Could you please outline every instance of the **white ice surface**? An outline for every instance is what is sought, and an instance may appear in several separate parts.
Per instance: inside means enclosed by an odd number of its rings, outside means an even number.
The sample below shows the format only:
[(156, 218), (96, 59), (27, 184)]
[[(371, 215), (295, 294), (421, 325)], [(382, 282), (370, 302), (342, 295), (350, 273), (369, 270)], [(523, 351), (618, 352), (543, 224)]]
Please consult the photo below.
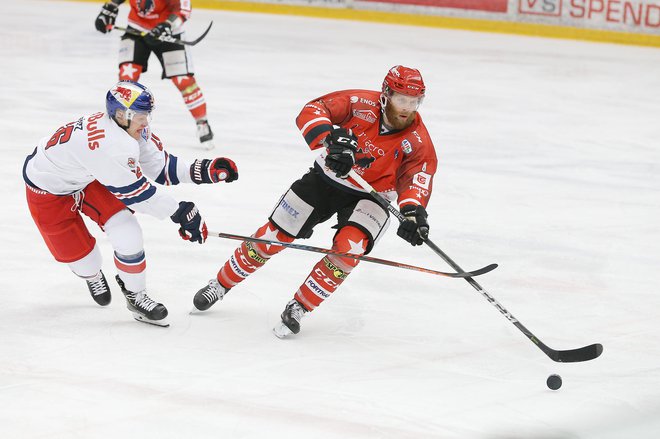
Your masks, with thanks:
[[(294, 118), (306, 100), (340, 88), (377, 88), (390, 65), (402, 64), (421, 68), (429, 91), (421, 110), (441, 160), (429, 209), (433, 240), (466, 270), (497, 261), (501, 268), (477, 280), (546, 344), (561, 350), (598, 342), (606, 347), (601, 359), (581, 364), (554, 364), (466, 282), (363, 263), (334, 296), (306, 319), (299, 337), (279, 341), (270, 332), (283, 308), (320, 255), (286, 250), (204, 315), (189, 315), (193, 293), (211, 279), (237, 243), (211, 237), (203, 247), (179, 240), (174, 224), (140, 215), (146, 242), (149, 293), (169, 307), (171, 328), (158, 328), (133, 321), (113, 280), (113, 303), (105, 309), (92, 303), (84, 283), (52, 259), (33, 224), (25, 202), (21, 166), (39, 138), (80, 115), (103, 109), (105, 91), (116, 81), (118, 34), (100, 35), (92, 25), (100, 4), (23, 1), (4, 2), (0, 19), (0, 143), (3, 198), (0, 257), (0, 438), (268, 438), (654, 439), (660, 436), (660, 254), (660, 53), (657, 49), (318, 19), (194, 10), (188, 36), (196, 36), (211, 19), (216, 23), (207, 38), (192, 51), (219, 148), (215, 154), (230, 156), (240, 167), (240, 181), (229, 185), (164, 187), (177, 198), (195, 200), (212, 230), (249, 234), (262, 224), (281, 193), (312, 164), (313, 157), (295, 127)], [(160, 67), (154, 57), (142, 81), (156, 93), (157, 109), (153, 124), (169, 151), (187, 159), (210, 156), (197, 146), (193, 122), (172, 83), (160, 80)], [(411, 248), (390, 229), (372, 255), (447, 271), (447, 265), (427, 248)], [(105, 258), (104, 269), (110, 280), (114, 277), (111, 248), (101, 232), (92, 224)], [(319, 226), (308, 244), (328, 247), (332, 232), (328, 224)], [(551, 372), (563, 375), (564, 387), (553, 393), (544, 383)], [(123, 6), (119, 22), (124, 23), (128, 7)]]

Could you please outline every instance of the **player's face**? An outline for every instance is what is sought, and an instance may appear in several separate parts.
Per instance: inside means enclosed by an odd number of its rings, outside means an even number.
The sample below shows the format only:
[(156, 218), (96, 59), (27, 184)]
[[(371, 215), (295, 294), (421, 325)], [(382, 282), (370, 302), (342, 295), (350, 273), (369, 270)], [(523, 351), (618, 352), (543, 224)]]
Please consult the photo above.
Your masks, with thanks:
[(393, 128), (399, 130), (404, 129), (411, 125), (415, 119), (416, 111), (420, 104), (423, 98), (404, 95), (393, 91), (387, 98), (387, 104), (385, 108), (385, 113), (387, 120), (392, 127)]
[(148, 127), (151, 120), (151, 116), (150, 113), (133, 112), (130, 124), (127, 129), (126, 129), (129, 135), (137, 140), (141, 135), (144, 128)]

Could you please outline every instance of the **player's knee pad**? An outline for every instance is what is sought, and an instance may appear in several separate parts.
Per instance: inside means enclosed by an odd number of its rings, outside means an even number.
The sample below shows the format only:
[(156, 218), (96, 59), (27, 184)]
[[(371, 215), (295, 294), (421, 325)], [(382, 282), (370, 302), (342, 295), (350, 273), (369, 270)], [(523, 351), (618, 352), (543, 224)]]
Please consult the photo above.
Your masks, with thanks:
[(182, 75), (170, 78), (173, 84), (183, 93), (188, 93), (193, 92), (199, 88), (197, 84), (194, 76), (190, 75)]
[(105, 224), (104, 229), (108, 237), (115, 252), (121, 255), (135, 255), (143, 251), (143, 236), (141, 228), (135, 216), (128, 210), (124, 209), (111, 217)]
[[(269, 221), (265, 225), (258, 229), (254, 236), (256, 238), (265, 239), (289, 243), (294, 241), (294, 238), (281, 231), (276, 225)], [(263, 258), (267, 259), (283, 250), (284, 247), (271, 244), (261, 243), (256, 242), (252, 243), (246, 240), (246, 248), (250, 255), (254, 255), (254, 258), (258, 260), (257, 256)]]
[(316, 224), (313, 215), (314, 207), (302, 199), (290, 188), (282, 197), (270, 215), (269, 219), (278, 229), (295, 238), (309, 238), (313, 232), (313, 228)]
[(142, 72), (143, 72), (143, 68), (141, 65), (129, 62), (126, 62), (119, 65), (119, 80), (138, 81)]
[(350, 215), (344, 224), (340, 224), (341, 227), (338, 235), (344, 226), (352, 226), (360, 230), (365, 234), (367, 241), (364, 254), (368, 254), (372, 249), (375, 244), (380, 238), (389, 225), (389, 213), (374, 201), (367, 199), (363, 199), (358, 202)]
[(102, 264), (102, 257), (98, 245), (94, 245), (92, 251), (82, 258), (75, 262), (67, 263), (73, 273), (82, 278), (89, 278), (94, 276), (101, 270)]
[[(366, 250), (369, 246), (369, 236), (362, 229), (352, 225), (348, 225), (340, 228), (333, 238), (333, 249), (340, 252), (361, 255), (366, 253)], [(356, 259), (330, 254), (326, 258), (343, 271), (349, 273), (360, 261)]]

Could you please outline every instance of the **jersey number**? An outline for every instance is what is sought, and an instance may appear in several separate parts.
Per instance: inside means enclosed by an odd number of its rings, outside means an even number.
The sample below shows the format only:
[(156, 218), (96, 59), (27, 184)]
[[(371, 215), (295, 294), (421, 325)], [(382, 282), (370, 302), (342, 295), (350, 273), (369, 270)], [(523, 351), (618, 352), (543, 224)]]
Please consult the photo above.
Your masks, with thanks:
[(47, 149), (58, 144), (62, 144), (67, 142), (70, 140), (72, 133), (74, 129), (74, 122), (71, 123), (59, 128), (53, 135), (49, 140), (45, 147)]

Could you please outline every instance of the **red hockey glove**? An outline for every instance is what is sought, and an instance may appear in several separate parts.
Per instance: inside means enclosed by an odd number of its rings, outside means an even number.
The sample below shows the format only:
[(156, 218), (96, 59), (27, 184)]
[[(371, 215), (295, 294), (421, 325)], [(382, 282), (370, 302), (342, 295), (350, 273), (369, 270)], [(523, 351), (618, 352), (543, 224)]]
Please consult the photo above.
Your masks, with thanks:
[(192, 181), (196, 184), (210, 184), (222, 181), (229, 183), (238, 179), (238, 170), (236, 164), (230, 159), (221, 157), (210, 160), (209, 159), (195, 160), (190, 168), (190, 174)]
[(405, 217), (405, 221), (401, 222), (397, 231), (397, 235), (405, 240), (414, 246), (423, 244), (429, 233), (429, 225), (427, 221), (428, 214), (423, 206), (406, 205), (402, 207), (400, 211)]
[(208, 236), (208, 229), (197, 208), (193, 202), (179, 202), (179, 207), (175, 213), (170, 217), (173, 222), (180, 224), (179, 233), (182, 239), (200, 243), (201, 244), (205, 242)]

